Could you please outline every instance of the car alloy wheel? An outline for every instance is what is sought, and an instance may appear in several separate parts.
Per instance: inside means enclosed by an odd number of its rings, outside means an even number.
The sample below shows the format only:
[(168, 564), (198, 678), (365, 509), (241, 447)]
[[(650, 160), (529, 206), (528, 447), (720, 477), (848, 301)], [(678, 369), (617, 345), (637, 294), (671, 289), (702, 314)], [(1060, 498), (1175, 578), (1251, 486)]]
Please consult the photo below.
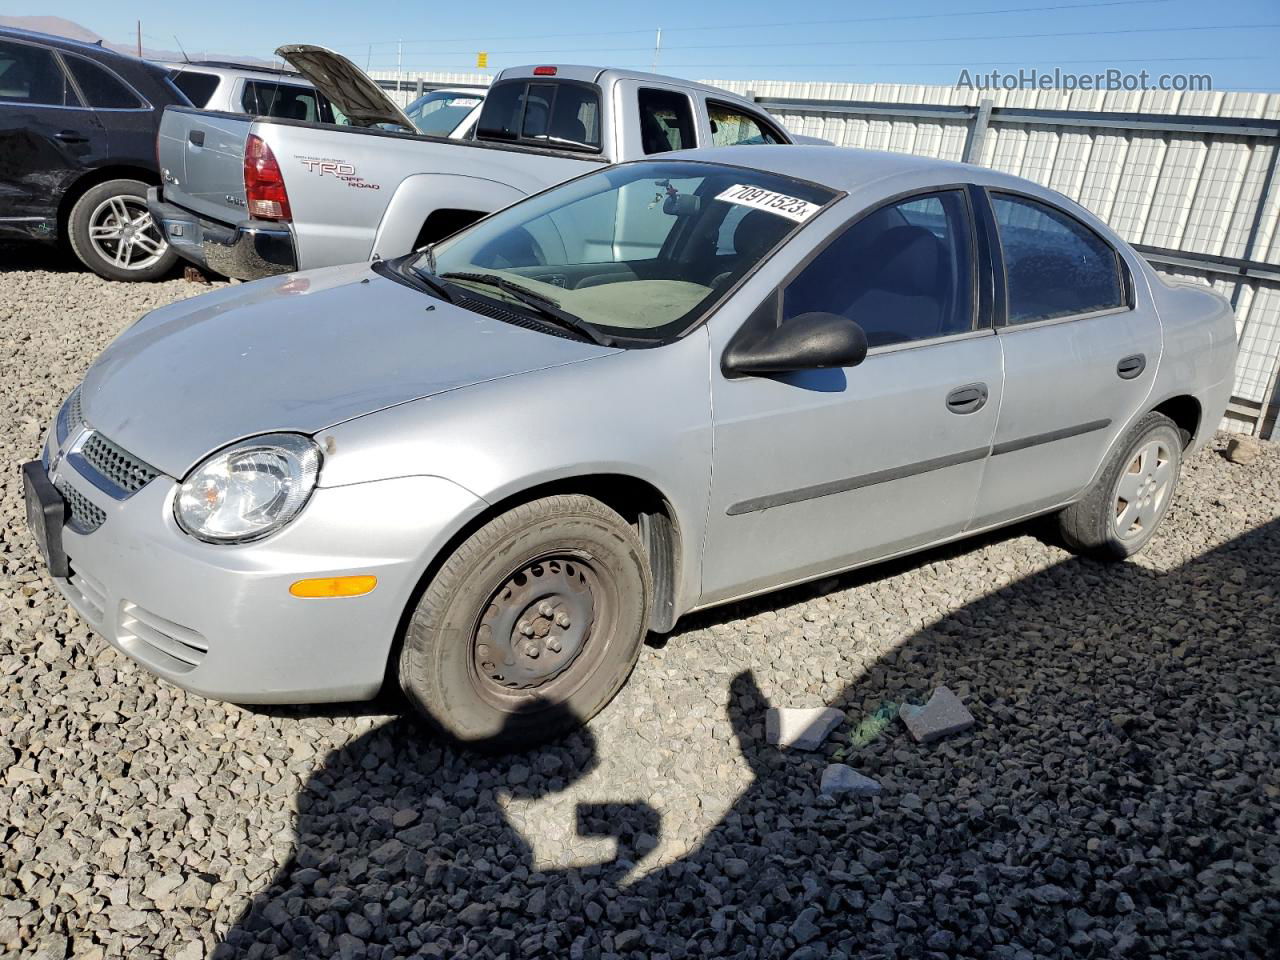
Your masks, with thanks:
[(1152, 530), (1162, 515), (1175, 479), (1173, 457), (1166, 443), (1159, 439), (1153, 439), (1138, 450), (1118, 479), (1115, 492), (1113, 525), (1116, 535), (1124, 541), (1142, 536)]
[(115, 267), (126, 270), (143, 270), (158, 262), (166, 254), (167, 246), (143, 199), (125, 195), (115, 195), (102, 200), (90, 214), (88, 236), (90, 244), (101, 257)]

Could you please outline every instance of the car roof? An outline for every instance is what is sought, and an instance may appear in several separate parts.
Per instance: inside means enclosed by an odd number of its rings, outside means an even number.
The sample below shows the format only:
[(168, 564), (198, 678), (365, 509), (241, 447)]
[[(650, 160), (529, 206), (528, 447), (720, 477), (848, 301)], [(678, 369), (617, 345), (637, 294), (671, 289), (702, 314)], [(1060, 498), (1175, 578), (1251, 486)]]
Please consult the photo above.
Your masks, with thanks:
[(206, 73), (215, 75), (266, 79), (299, 84), (311, 87), (310, 83), (299, 72), (213, 61), (153, 61), (168, 69)]
[(0, 36), (7, 36), (15, 39), (26, 40), (69, 51), (90, 55), (106, 60), (124, 61), (132, 63), (143, 63), (147, 62), (131, 55), (114, 50), (105, 46), (100, 42), (90, 42), (14, 27), (0, 26)]
[(747, 167), (808, 181), (847, 192), (871, 182), (906, 172), (935, 175), (942, 181), (955, 182), (974, 180), (979, 173), (990, 173), (988, 169), (957, 162), (902, 153), (820, 145), (741, 144), (732, 146), (693, 149), (664, 154), (654, 159), (685, 159)]

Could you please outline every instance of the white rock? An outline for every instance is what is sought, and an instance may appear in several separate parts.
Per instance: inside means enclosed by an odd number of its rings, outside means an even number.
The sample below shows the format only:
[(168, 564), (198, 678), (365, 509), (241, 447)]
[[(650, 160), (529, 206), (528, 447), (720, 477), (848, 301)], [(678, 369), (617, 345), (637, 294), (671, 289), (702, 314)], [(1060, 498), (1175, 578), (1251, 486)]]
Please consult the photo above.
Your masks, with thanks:
[(821, 778), (821, 790), (824, 794), (835, 795), (850, 794), (858, 796), (877, 796), (882, 790), (881, 783), (862, 774), (845, 764), (834, 763), (827, 766)]
[(916, 741), (922, 743), (927, 743), (954, 733), (962, 732), (973, 726), (975, 721), (972, 715), (957, 696), (945, 685), (936, 689), (923, 707), (906, 704), (901, 705), (899, 715)]
[(837, 726), (846, 719), (842, 711), (829, 707), (814, 708), (770, 708), (766, 714), (766, 739), (769, 744), (789, 748), (811, 750), (818, 749)]

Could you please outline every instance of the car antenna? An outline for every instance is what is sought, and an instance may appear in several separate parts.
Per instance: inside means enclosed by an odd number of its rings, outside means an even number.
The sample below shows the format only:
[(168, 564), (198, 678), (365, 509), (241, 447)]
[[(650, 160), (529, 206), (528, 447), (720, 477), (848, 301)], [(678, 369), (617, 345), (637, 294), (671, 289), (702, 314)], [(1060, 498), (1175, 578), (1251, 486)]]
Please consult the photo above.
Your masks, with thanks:
[(178, 46), (184, 61), (189, 64), (191, 62), (176, 34), (173, 37)]

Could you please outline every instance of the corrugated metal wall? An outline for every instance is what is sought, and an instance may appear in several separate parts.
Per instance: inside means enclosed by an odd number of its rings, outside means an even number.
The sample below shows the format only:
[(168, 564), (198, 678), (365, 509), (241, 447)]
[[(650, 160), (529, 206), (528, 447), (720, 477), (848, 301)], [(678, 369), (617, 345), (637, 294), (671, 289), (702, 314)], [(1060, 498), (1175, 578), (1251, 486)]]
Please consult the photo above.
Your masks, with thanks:
[[(1268, 181), (1277, 179), (1274, 154), (1280, 146), (1276, 137), (1246, 136), (1217, 132), (1056, 125), (1027, 118), (990, 123), (975, 161), (1050, 186), (1089, 208), (1131, 242), (1187, 253), (1280, 264), (1280, 189)], [(874, 105), (879, 109), (925, 105), (976, 107), (984, 98), (1006, 108), (1280, 120), (1280, 94), (1225, 92), (1119, 92), (1038, 90), (982, 91), (927, 85), (711, 80), (717, 86), (764, 101), (799, 99)], [(1277, 399), (1277, 370), (1280, 366), (1280, 280), (1230, 278), (1224, 274), (1157, 264), (1158, 270), (1176, 279), (1208, 283), (1234, 301), (1241, 340), (1233, 418), (1224, 424), (1228, 429), (1252, 431)], [(793, 133), (822, 137), (837, 144), (963, 160), (974, 121), (971, 116), (937, 117), (835, 112), (808, 104), (771, 108)], [(422, 74), (426, 84), (487, 83), (491, 77), (481, 74)], [(395, 73), (381, 72), (374, 78), (394, 81)]]

